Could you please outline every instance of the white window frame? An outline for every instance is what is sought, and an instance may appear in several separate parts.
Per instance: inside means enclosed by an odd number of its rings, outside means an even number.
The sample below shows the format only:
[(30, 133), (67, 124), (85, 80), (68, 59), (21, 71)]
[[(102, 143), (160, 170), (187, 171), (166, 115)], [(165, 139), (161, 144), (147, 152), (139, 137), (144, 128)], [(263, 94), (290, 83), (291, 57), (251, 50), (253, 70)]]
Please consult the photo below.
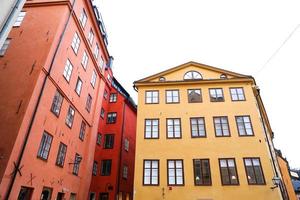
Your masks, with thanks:
[(84, 69), (86, 70), (87, 68), (89, 58), (87, 53), (85, 52), (87, 51), (84, 51), (81, 63)]
[(82, 26), (84, 29), (87, 21), (87, 15), (84, 8), (83, 9), (80, 16), (79, 20), (81, 25), (82, 25)]
[(97, 80), (97, 74), (94, 69), (93, 71), (91, 79), (91, 82), (90, 82), (93, 88), (94, 88)]
[(67, 81), (68, 82), (69, 82), (72, 74), (73, 66), (69, 59), (67, 59), (64, 70), (63, 75)]
[(6, 52), (8, 48), (11, 41), (10, 37), (9, 39), (8, 37), (4, 42), (4, 43), (1, 49), (0, 50), (0, 56), (4, 56), (4, 55)]
[(98, 59), (99, 53), (99, 49), (100, 51), (99, 46), (97, 42), (94, 50), (94, 55), (95, 59)]
[(91, 46), (93, 43), (94, 37), (94, 33), (92, 29), (93, 28), (91, 28), (88, 35), (88, 40)]
[(75, 54), (77, 55), (80, 45), (80, 44), (81, 41), (79, 36), (76, 31), (75, 33), (72, 40), (71, 46)]
[(20, 27), (23, 21), (26, 14), (26, 11), (21, 11), (18, 16), (13, 26), (14, 27)]

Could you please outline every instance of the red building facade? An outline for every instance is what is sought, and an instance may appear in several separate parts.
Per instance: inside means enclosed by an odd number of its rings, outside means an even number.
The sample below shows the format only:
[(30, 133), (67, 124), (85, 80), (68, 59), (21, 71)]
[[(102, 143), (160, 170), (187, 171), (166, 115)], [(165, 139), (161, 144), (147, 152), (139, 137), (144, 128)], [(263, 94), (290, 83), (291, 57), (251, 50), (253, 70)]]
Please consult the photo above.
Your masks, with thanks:
[(132, 199), (133, 197), (134, 160), (135, 156), (135, 145), (136, 123), (136, 105), (131, 99), (129, 95), (116, 79), (113, 79), (111, 87), (107, 86), (104, 93), (106, 94), (104, 98), (101, 110), (97, 141), (97, 145), (96, 145), (92, 180), (90, 190), (90, 199), (108, 200), (121, 199)]
[[(32, 0), (25, 3), (19, 23), (12, 30), (8, 38), (6, 47), (0, 50), (0, 137), (0, 199), (40, 199), (44, 200), (57, 199), (88, 199), (91, 181), (101, 185), (106, 184), (106, 179), (100, 178), (101, 183), (92, 176), (94, 161), (99, 161), (99, 167), (105, 157), (113, 160), (111, 172), (121, 172), (121, 167), (117, 164), (130, 166), (128, 173), (130, 178), (118, 180), (120, 186), (112, 191), (125, 191), (131, 195), (133, 172), (132, 168), (134, 153), (121, 151), (105, 149), (96, 144), (99, 133), (115, 133), (114, 147), (121, 147), (122, 143), (120, 133), (129, 138), (130, 150), (134, 150), (135, 130), (135, 111), (127, 97), (114, 89), (111, 69), (112, 57), (108, 54), (106, 33), (100, 14), (94, 5), (88, 0)], [(117, 122), (110, 126), (105, 123), (107, 112), (114, 112), (118, 115)], [(107, 103), (109, 96), (104, 93), (113, 91), (117, 93), (118, 103)], [(121, 125), (123, 115), (128, 117), (132, 124)], [(101, 117), (101, 107), (106, 107), (104, 121)], [(96, 188), (95, 192), (107, 190), (101, 188)], [(108, 180), (111, 185), (116, 183)]]

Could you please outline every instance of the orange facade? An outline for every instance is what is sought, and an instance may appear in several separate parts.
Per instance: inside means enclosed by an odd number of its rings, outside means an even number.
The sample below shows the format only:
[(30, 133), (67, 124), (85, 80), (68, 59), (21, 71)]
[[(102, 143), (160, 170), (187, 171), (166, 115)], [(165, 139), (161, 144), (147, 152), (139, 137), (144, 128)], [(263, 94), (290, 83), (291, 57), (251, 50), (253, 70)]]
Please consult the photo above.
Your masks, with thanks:
[(291, 178), (290, 174), (290, 170), (289, 165), (287, 160), (282, 156), (281, 151), (277, 150), (277, 159), (280, 169), (280, 171), (282, 175), (282, 179), (284, 191), (285, 199), (292, 200), (297, 200), (297, 197), (295, 192), (294, 189)]
[[(91, 2), (87, 0), (63, 1), (45, 1), (33, 0), (27, 2), (22, 10), (27, 13), (20, 26), (13, 28), (9, 36), (10, 43), (4, 55), (0, 57), (0, 97), (0, 128), (1, 132), (0, 149), (0, 176), (1, 180), (0, 191), (0, 199), (43, 199), (87, 199), (92, 175), (92, 169), (101, 107), (105, 85), (110, 84), (108, 75), (111, 71), (104, 68), (110, 68), (110, 57), (106, 48), (105, 33), (99, 17), (95, 13)], [(83, 62), (84, 53), (88, 58), (88, 62)], [(91, 30), (93, 34), (93, 39), (91, 39)], [(73, 39), (77, 33), (77, 38)]]

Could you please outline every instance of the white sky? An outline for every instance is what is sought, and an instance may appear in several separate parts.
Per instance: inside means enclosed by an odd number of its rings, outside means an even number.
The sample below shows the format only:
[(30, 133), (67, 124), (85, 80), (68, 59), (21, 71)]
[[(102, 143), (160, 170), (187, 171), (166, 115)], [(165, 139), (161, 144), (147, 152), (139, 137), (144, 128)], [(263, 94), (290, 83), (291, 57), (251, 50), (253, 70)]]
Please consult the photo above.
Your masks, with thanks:
[[(299, 54), (300, 50), (300, 1), (255, 0), (247, 1), (184, 0), (97, 0), (108, 33), (109, 47), (110, 54), (115, 58), (113, 70), (115, 76), (123, 85), (136, 101), (138, 96), (132, 87), (133, 81), (189, 61), (193, 61), (245, 74), (254, 76), (261, 90), (261, 94), (275, 135), (275, 144), (287, 158), (291, 167), (300, 167), (300, 133), (298, 129), (300, 107), (299, 105), (300, 95), (298, 78), (300, 77), (300, 58)], [(275, 56), (265, 65), (268, 60), (296, 28), (295, 32)]]

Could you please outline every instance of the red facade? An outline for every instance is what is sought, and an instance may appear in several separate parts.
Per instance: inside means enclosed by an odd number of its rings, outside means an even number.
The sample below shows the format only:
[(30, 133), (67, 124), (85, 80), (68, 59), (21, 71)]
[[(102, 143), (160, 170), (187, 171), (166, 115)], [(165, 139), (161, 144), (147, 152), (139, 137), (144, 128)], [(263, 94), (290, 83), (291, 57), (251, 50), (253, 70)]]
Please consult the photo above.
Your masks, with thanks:
[(102, 104), (102, 113), (99, 124), (97, 145), (95, 151), (95, 162), (97, 166), (97, 171), (95, 166), (95, 168), (90, 189), (90, 196), (92, 196), (96, 199), (103, 200), (108, 199), (112, 200), (117, 198), (121, 199), (132, 199), (133, 197), (134, 160), (135, 152), (136, 115), (136, 107), (135, 105), (127, 93), (117, 81), (113, 79), (112, 87), (107, 86), (105, 91), (107, 91), (107, 95)]
[[(9, 35), (10, 42), (5, 52), (1, 50), (0, 63), (0, 138), (0, 199), (40, 199), (44, 200), (57, 199), (88, 199), (93, 167), (95, 148), (99, 148), (96, 143), (98, 131), (102, 132), (101, 127), (107, 127), (100, 119), (101, 108), (105, 106), (107, 110), (113, 109), (108, 106), (120, 104), (107, 104), (107, 100), (103, 98), (105, 89), (110, 93), (113, 79), (111, 68), (112, 58), (108, 52), (105, 28), (97, 10), (92, 4), (90, 0), (33, 0), (26, 2), (23, 11), (27, 13), (19, 26), (14, 27)], [(104, 131), (116, 131), (115, 147), (122, 145), (118, 141), (119, 128)], [(132, 111), (132, 123), (135, 123), (135, 112), (126, 107), (126, 115)], [(121, 116), (123, 111), (123, 107), (115, 107), (117, 113)], [(111, 152), (115, 163), (119, 157), (118, 153)], [(130, 142), (130, 149), (134, 148), (134, 142)], [(104, 158), (97, 154), (99, 162)], [(83, 61), (85, 56), (89, 59), (87, 63)], [(131, 135), (134, 141), (135, 130)], [(118, 94), (118, 100), (123, 98)], [(118, 116), (118, 126), (121, 121)], [(129, 175), (133, 177), (133, 170)], [(113, 167), (119, 168), (114, 163)]]

